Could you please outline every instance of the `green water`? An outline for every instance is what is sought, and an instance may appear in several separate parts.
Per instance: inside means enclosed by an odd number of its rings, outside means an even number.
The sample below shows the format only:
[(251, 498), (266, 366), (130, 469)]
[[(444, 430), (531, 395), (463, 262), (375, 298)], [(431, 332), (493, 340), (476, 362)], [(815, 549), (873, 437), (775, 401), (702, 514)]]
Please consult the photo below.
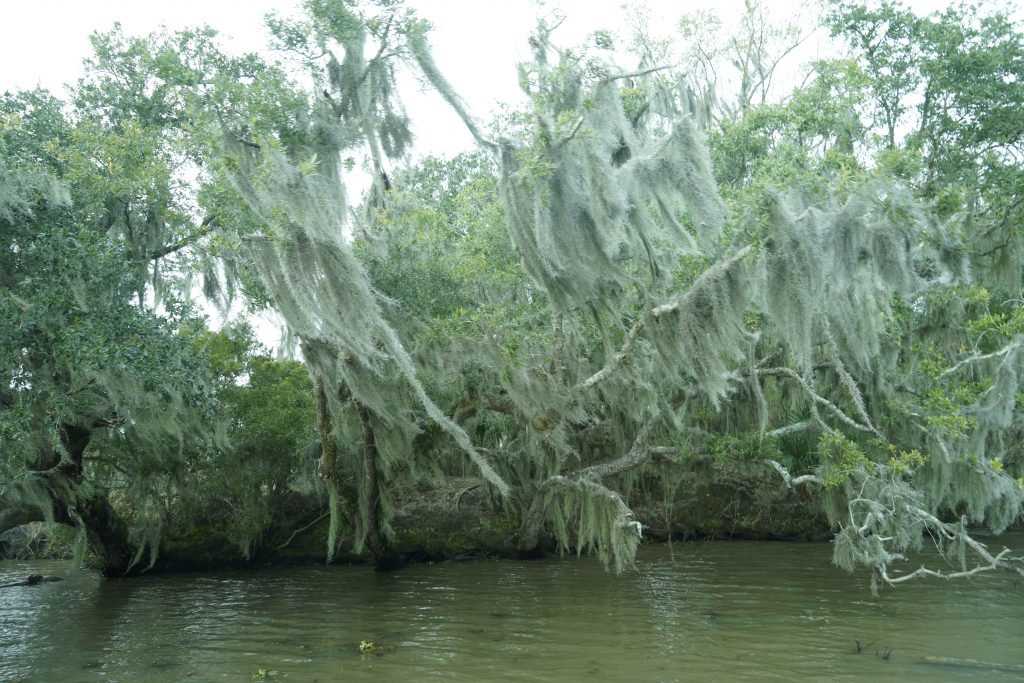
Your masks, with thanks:
[[(1024, 681), (1024, 581), (1003, 573), (950, 583), (925, 579), (871, 596), (866, 576), (851, 576), (829, 565), (829, 545), (739, 542), (642, 547), (636, 572), (618, 577), (605, 573), (598, 561), (571, 558), (530, 562), (498, 561), (412, 566), (394, 574), (379, 574), (366, 567), (301, 568), (104, 581), (62, 563), (0, 563), (0, 584), (35, 573), (65, 575), (64, 582), (0, 589), (0, 681), (65, 682), (251, 681), (261, 669), (278, 681), (620, 681)], [(1024, 536), (1018, 534), (995, 542), (1024, 548)], [(380, 653), (359, 653), (360, 641), (372, 641)], [(929, 661), (940, 657), (975, 661), (954, 663)]]

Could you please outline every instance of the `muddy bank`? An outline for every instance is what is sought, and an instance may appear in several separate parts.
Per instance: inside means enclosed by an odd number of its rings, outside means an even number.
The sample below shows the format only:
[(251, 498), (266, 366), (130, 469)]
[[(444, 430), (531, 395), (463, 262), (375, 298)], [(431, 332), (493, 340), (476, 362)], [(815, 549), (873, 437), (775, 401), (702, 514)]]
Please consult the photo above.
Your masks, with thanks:
[[(822, 541), (831, 538), (827, 520), (809, 490), (790, 491), (784, 488), (774, 475), (718, 463), (708, 463), (705, 469), (693, 471), (681, 479), (670, 495), (654, 490), (646, 499), (629, 501), (637, 519), (643, 524), (645, 541), (727, 539)], [(518, 557), (519, 523), (515, 515), (497, 505), (477, 479), (452, 477), (442, 486), (401, 491), (397, 497), (401, 502), (392, 524), (395, 531), (394, 545), (405, 561), (455, 561), (479, 557)], [(167, 539), (161, 554), (160, 569), (173, 571), (227, 567), (324, 563), (329, 523), (320, 507), (314, 507), (290, 530), (280, 530), (273, 535), (288, 541), (258, 548), (251, 559), (245, 559), (234, 549), (227, 548), (224, 538), (195, 529), (187, 538)], [(366, 556), (352, 553), (352, 536), (343, 536), (334, 563), (366, 563)], [(540, 545), (541, 554), (557, 551), (553, 535), (544, 533)]]
[[(645, 541), (708, 539), (741, 539), (818, 541), (830, 538), (827, 520), (808, 490), (789, 491), (780, 485), (778, 478), (718, 463), (709, 463), (705, 469), (683, 475), (672, 489), (654, 488), (643, 499), (629, 502), (642, 526)], [(475, 478), (450, 478), (440, 487), (403, 490), (396, 497), (400, 502), (392, 526), (395, 531), (394, 544), (404, 561), (439, 561), (468, 559), (474, 557), (516, 557), (520, 524), (514, 515), (497, 504)], [(212, 570), (279, 565), (320, 564), (325, 562), (329, 521), (321, 502), (310, 499), (294, 499), (288, 525), (267, 530), (252, 546), (248, 556), (218, 527), (216, 514), (199, 520), (184, 533), (164, 532), (158, 558), (150, 573)], [(34, 528), (32, 550), (21, 549), (23, 559), (34, 552), (51, 556), (71, 553), (66, 531), (58, 529), (52, 544), (46, 544), (47, 530)], [(335, 557), (335, 564), (366, 563), (367, 555), (354, 553), (351, 535), (342, 535)], [(557, 545), (549, 532), (541, 534), (540, 553), (554, 552)]]

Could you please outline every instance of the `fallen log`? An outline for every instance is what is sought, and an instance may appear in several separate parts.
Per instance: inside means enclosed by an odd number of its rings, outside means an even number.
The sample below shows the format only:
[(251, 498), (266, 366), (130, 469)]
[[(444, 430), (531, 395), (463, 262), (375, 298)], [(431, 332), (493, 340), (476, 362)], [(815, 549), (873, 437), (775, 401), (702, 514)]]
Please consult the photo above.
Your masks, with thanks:
[(1, 588), (24, 586), (31, 586), (46, 582), (58, 582), (64, 579), (60, 577), (39, 575), (37, 574), (26, 576), (25, 580), (18, 582), (0, 585)]
[(927, 656), (922, 658), (923, 662), (930, 664), (970, 668), (984, 669), (1014, 672), (1024, 672), (1024, 664), (1006, 664), (987, 662), (971, 659), (966, 659), (937, 656)]

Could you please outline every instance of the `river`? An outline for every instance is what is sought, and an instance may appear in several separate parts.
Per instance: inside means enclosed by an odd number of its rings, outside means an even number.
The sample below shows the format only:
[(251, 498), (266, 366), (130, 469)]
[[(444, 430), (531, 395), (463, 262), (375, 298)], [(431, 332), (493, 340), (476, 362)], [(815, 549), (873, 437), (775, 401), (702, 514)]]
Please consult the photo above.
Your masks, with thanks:
[[(0, 563), (0, 585), (34, 573), (65, 576), (63, 582), (0, 589), (0, 682), (59, 683), (277, 680), (294, 682), (463, 680), (468, 681), (929, 681), (1024, 681), (1024, 580), (1003, 572), (954, 582), (923, 579), (872, 596), (866, 574), (852, 576), (830, 565), (828, 544), (703, 542), (641, 547), (636, 571), (620, 576), (606, 573), (597, 560), (574, 557), (526, 562), (500, 560), (410, 566), (396, 573), (378, 574), (368, 567), (311, 567), (105, 580), (61, 562)], [(1024, 547), (1024, 534), (993, 540), (993, 546)]]

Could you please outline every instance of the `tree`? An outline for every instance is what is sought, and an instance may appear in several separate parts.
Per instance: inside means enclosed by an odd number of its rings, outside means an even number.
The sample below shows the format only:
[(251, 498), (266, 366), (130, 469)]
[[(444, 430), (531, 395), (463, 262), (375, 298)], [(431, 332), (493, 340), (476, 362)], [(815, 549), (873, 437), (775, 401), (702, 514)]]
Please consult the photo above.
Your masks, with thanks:
[[(226, 443), (203, 443), (197, 452), (190, 454), (168, 515), (166, 539), (177, 546), (178, 561), (189, 562), (193, 553), (186, 540), (195, 535), (235, 546), (244, 561), (266, 557), (288, 543), (295, 530), (320, 517), (321, 499), (316, 489), (314, 471), (315, 457), (310, 452), (310, 444), (315, 442), (313, 390), (306, 367), (298, 361), (270, 358), (247, 326), (241, 325), (197, 334), (196, 347), (209, 357), (216, 380), (219, 420), (225, 424)], [(221, 551), (214, 561), (227, 563), (235, 559)]]
[(1024, 97), (1021, 66), (1024, 43), (1019, 26), (1004, 12), (963, 5), (920, 18), (897, 3), (883, 2), (875, 10), (856, 3), (834, 3), (826, 21), (834, 34), (849, 41), (869, 78), (872, 98), (884, 115), (887, 147), (896, 150), (898, 125), (905, 128), (901, 154), (889, 155), (918, 162), (917, 172), (906, 178), (915, 183), (922, 198), (936, 203), (936, 211), (943, 220), (963, 216), (965, 230), (976, 254), (975, 267), (983, 284), (1014, 292), (1020, 288), (1020, 269), (1015, 266), (1020, 247), (1017, 232), (1010, 227), (1020, 215), (1020, 152), (1024, 132), (1016, 115)]
[[(554, 26), (540, 24), (519, 74), (530, 107), (490, 129), (476, 121), (431, 59), (427, 25), (399, 3), (308, 0), (305, 18), (270, 20), (277, 44), (311, 75), (308, 92), (261, 59), (223, 57), (208, 30), (145, 39), (97, 38), (99, 68), (77, 90), (81, 118), (71, 125), (53, 107), (32, 125), (68, 136), (70, 155), (38, 147), (47, 135), (9, 133), (3, 213), (23, 234), (4, 255), (21, 277), (44, 269), (28, 245), (42, 226), (90, 226), (93, 241), (42, 240), (50, 251), (88, 243), (109, 271), (59, 282), (60, 291), (76, 291), (78, 281), (117, 283), (102, 300), (124, 330), (148, 320), (167, 368), (183, 367), (167, 384), (185, 411), (173, 423), (186, 426), (213, 395), (194, 380), (209, 375), (190, 347), (220, 363), (219, 396), (234, 426), (237, 450), (215, 450), (207, 441), (188, 448), (158, 421), (145, 397), (162, 389), (154, 379), (127, 398), (97, 369), (99, 415), (132, 415), (115, 426), (92, 473), (107, 507), (151, 523), (188, 509), (180, 482), (195, 481), (239, 509), (228, 535), (249, 554), (313, 457), (330, 510), (329, 561), (346, 526), (383, 569), (400, 564), (391, 526), (398, 488), (475, 472), (482, 490), (517, 521), (520, 552), (534, 553), (549, 529), (562, 549), (591, 550), (620, 570), (631, 564), (641, 533), (630, 503), (705, 457), (722, 456), (819, 496), (836, 529), (835, 562), (874, 568), (876, 578), (895, 583), (893, 563), (930, 533), (944, 551), (964, 558), (954, 576), (1013, 566), (1007, 553), (991, 553), (973, 537), (968, 522), (1002, 530), (1019, 515), (1024, 495), (1016, 453), (1022, 330), (1013, 288), (1000, 296), (970, 280), (971, 234), (981, 222), (993, 240), (1012, 235), (1017, 202), (998, 193), (1016, 185), (1013, 122), (1002, 107), (1017, 95), (1009, 75), (973, 96), (948, 76), (994, 64), (1019, 41), (1013, 25), (991, 18), (959, 34), (947, 18), (922, 21), (888, 5), (877, 11), (839, 5), (829, 21), (860, 40), (856, 60), (816, 63), (807, 83), (777, 103), (752, 94), (772, 75), (772, 51), (751, 10), (745, 39), (729, 42), (742, 70), (738, 109), (717, 119), (698, 88), (646, 52), (635, 70), (615, 65), (608, 33), (574, 49), (556, 47)], [(157, 255), (175, 257), (182, 273), (207, 270), (207, 282), (233, 282), (279, 311), (302, 350), (311, 381), (302, 383), (300, 366), (250, 357), (246, 336), (206, 335), (170, 295), (162, 318), (146, 309)], [(412, 69), (455, 109), (479, 144), (479, 154), (402, 168), (412, 129), (395, 85), (400, 69)], [(44, 360), (64, 353), (58, 342), (41, 345), (32, 365), (17, 355), (54, 330), (18, 319), (11, 327), (31, 334), (7, 348), (14, 368), (9, 402), (46, 406)], [(73, 451), (67, 419), (31, 424), (41, 407), (5, 417), (20, 435), (52, 433), (50, 454)], [(317, 448), (299, 449), (310, 423), (292, 432), (249, 399), (283, 401), (316, 423)], [(923, 82), (930, 90), (927, 126), (901, 139), (910, 93)], [(373, 185), (360, 204), (345, 197), (344, 174), (362, 154)], [(954, 152), (961, 142), (992, 153), (979, 177)], [(1021, 272), (1011, 248), (1003, 264), (979, 269), (985, 284)], [(200, 178), (182, 199), (165, 187), (191, 163)], [(12, 278), (9, 310), (41, 312)], [(220, 463), (256, 457), (249, 471), (219, 477)], [(14, 482), (3, 494), (27, 501), (34, 486)], [(898, 73), (879, 68), (882, 53), (900, 56)], [(124, 502), (106, 491), (112, 481), (130, 485)], [(151, 445), (154, 458), (131, 459), (135, 443)], [(131, 371), (145, 377), (155, 359), (145, 355)], [(41, 469), (8, 476), (43, 482)], [(160, 163), (138, 167), (139, 149)], [(105, 353), (122, 347), (98, 337)], [(955, 185), (976, 177), (969, 193)]]
[[(888, 463), (916, 489), (917, 505), (860, 505), (863, 516), (847, 527), (872, 532), (876, 518), (900, 517), (904, 508), (915, 512), (896, 527), (908, 529), (911, 540), (923, 527), (961, 552), (965, 545), (977, 552), (986, 568), (1005, 566), (964, 532), (964, 523), (986, 524), (995, 532), (1007, 527), (1020, 513), (1024, 478), (1012, 443), (1020, 426), (1014, 388), (1020, 365), (1017, 319), (1020, 264), (1015, 255), (1016, 233), (1010, 222), (1020, 195), (1013, 180), (1021, 171), (1016, 156), (1017, 135), (1005, 114), (1020, 97), (1016, 74), (1022, 43), (1021, 33), (1004, 14), (963, 7), (919, 18), (895, 3), (883, 3), (873, 10), (856, 4), (836, 4), (828, 20), (834, 34), (850, 39), (880, 110), (886, 113), (885, 149), (877, 153), (879, 166), (909, 184), (942, 229), (927, 236), (918, 270), (931, 284), (896, 317), (891, 383), (875, 384), (881, 390), (873, 401), (888, 407), (888, 438), (921, 462), (912, 466), (906, 458)], [(892, 68), (877, 60), (894, 52), (903, 55)], [(958, 574), (973, 573), (961, 558)], [(901, 140), (896, 131), (901, 122), (908, 132)], [(880, 577), (892, 580), (881, 561)], [(961, 525), (941, 524), (937, 516)]]
[[(744, 198), (745, 214), (734, 214), (719, 196), (702, 136), (686, 112), (687, 92), (643, 107), (644, 98), (665, 92), (651, 69), (625, 73), (582, 50), (556, 50), (544, 24), (533, 38), (534, 61), (521, 67), (521, 80), (532, 101), (531, 122), (520, 137), (488, 138), (432, 63), (422, 26), (399, 11), (368, 19), (339, 4), (310, 3), (311, 21), (283, 32), (291, 48), (327, 61), (326, 92), (305, 118), (312, 122), (307, 144), (285, 145), (271, 137), (237, 142), (230, 148), (239, 166), (238, 186), (276, 231), (257, 254), (263, 277), (325, 382), (344, 378), (326, 397), (354, 395), (367, 436), (382, 432), (376, 418), (414, 434), (417, 426), (394, 387), (411, 387), (424, 414), (455, 438), (499, 493), (519, 502), (525, 550), (545, 519), (554, 524), (562, 543), (594, 548), (621, 568), (629, 563), (639, 537), (628, 506), (611, 484), (656, 456), (677, 453), (693, 412), (721, 409), (736, 392), (745, 396), (746, 423), (775, 438), (807, 429), (819, 435), (817, 472), (802, 480), (823, 482), (835, 506), (859, 518), (867, 504), (870, 523), (840, 523), (836, 560), (848, 567), (859, 561), (884, 569), (925, 527), (965, 543), (969, 538), (930, 513), (944, 502), (927, 499), (910, 478), (923, 459), (882, 434), (876, 390), (888, 369), (878, 364), (899, 315), (936, 280), (924, 277), (938, 233), (909, 194), (876, 173), (835, 188), (809, 168), (795, 177), (799, 191), (760, 186)], [(471, 394), (474, 407), (514, 418), (501, 437), (502, 457), (485, 461), (467, 437), (426, 393), (396, 310), (383, 308), (343, 239), (337, 164), (343, 140), (368, 140), (378, 187), (370, 202), (369, 225), (385, 214), (392, 196), (391, 178), (382, 170), (383, 122), (394, 104), (387, 58), (411, 57), (500, 166), (498, 187), (506, 226), (536, 291), (551, 307), (547, 315), (524, 323), (534, 349), (484, 376), (488, 394)], [(976, 513), (1000, 526), (1019, 511), (1020, 498), (997, 476)], [(803, 420), (775, 427), (768, 400), (796, 396)], [(368, 463), (387, 451), (367, 438), (363, 457)], [(995, 373), (1009, 384), (998, 392), (1001, 409), (1016, 375)], [(375, 58), (363, 59), (367, 36), (378, 44)], [(363, 482), (374, 482), (381, 469), (374, 465)], [(345, 58), (334, 58), (327, 43), (341, 47)], [(1013, 345), (998, 355), (1014, 364)], [(359, 505), (377, 505), (369, 490)], [(985, 555), (994, 568), (1006, 560)], [(890, 506), (911, 512), (885, 515)]]
[[(59, 101), (40, 90), (0, 98), (0, 220), (2, 224), (0, 350), (0, 424), (5, 440), (0, 487), (3, 530), (34, 519), (62, 522), (78, 528), (106, 575), (120, 575), (137, 568), (145, 550), (156, 550), (154, 538), (144, 532), (159, 526), (159, 512), (145, 496), (115, 508), (109, 493), (121, 481), (141, 491), (175, 467), (181, 447), (208, 431), (204, 417), (212, 402), (202, 357), (195, 354), (185, 331), (191, 320), (188, 307), (169, 298), (160, 316), (145, 309), (139, 299), (142, 286), (130, 248), (110, 234), (93, 209), (97, 202), (88, 185), (74, 176), (78, 129), (64, 118)], [(124, 459), (110, 464), (90, 447), (103, 435), (121, 444)]]
[[(3, 420), (18, 447), (5, 452), (2, 486), (5, 526), (43, 517), (78, 527), (104, 572), (112, 576), (143, 569), (147, 549), (150, 566), (156, 560), (160, 531), (172, 518), (171, 502), (190, 497), (180, 485), (190, 457), (208, 448), (221, 447), (212, 372), (196, 336), (203, 326), (187, 303), (196, 271), (206, 269), (207, 294), (215, 295), (215, 266), (231, 269), (230, 257), (239, 234), (251, 229), (251, 215), (205, 162), (209, 158), (211, 126), (198, 113), (226, 122), (240, 93), (269, 104), (249, 113), (254, 123), (278, 113), (258, 88), (245, 88), (243, 81), (258, 72), (284, 105), (289, 102), (283, 76), (252, 56), (229, 60), (216, 49), (209, 29), (128, 39), (116, 25), (110, 33), (93, 35), (94, 55), (68, 106), (43, 91), (3, 96), (3, 134), (4, 306)], [(216, 90), (221, 108), (210, 112), (196, 106)], [(242, 272), (231, 281), (251, 282)], [(200, 183), (189, 183), (189, 174), (199, 175)]]

